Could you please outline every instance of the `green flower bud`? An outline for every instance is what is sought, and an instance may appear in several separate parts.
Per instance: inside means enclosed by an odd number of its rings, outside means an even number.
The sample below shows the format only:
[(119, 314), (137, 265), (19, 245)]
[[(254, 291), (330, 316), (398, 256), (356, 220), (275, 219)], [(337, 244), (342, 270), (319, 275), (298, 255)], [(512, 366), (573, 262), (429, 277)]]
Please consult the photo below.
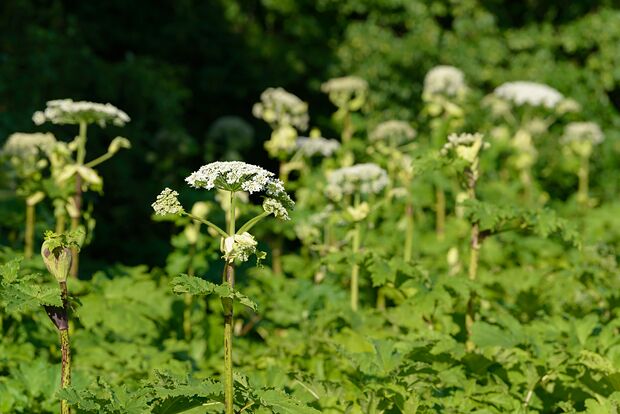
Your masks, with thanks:
[(70, 271), (72, 263), (72, 256), (71, 249), (67, 247), (57, 246), (55, 248), (51, 245), (54, 243), (50, 240), (46, 240), (42, 245), (41, 252), (44, 262), (48, 270), (56, 279), (60, 283), (66, 281)]

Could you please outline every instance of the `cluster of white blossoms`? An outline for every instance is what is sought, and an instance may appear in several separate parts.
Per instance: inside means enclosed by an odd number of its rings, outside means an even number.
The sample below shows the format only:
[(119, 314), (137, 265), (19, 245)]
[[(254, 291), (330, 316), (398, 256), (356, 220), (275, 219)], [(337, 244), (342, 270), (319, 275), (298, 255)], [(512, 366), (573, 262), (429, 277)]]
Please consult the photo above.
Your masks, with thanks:
[(331, 102), (339, 108), (347, 108), (350, 110), (357, 110), (361, 108), (365, 100), (368, 88), (368, 84), (366, 80), (355, 76), (345, 76), (331, 79), (321, 85), (321, 91), (328, 94)]
[(508, 82), (503, 84), (494, 90), (494, 95), (502, 99), (513, 102), (515, 105), (519, 106), (527, 104), (535, 107), (542, 106), (550, 109), (555, 108), (558, 104), (564, 100), (564, 96), (557, 90), (547, 85), (539, 83), (527, 81), (516, 81), (514, 82)]
[(244, 233), (231, 236), (224, 239), (223, 242), (222, 250), (224, 254), (223, 258), (228, 262), (231, 263), (237, 260), (243, 262), (248, 261), (251, 256), (255, 254), (260, 258), (257, 251), (257, 241), (252, 235), (245, 231)]
[(427, 98), (436, 95), (441, 95), (453, 97), (463, 94), (467, 89), (463, 72), (459, 69), (455, 67), (447, 65), (440, 65), (431, 69), (426, 75), (424, 81), (423, 96)]
[(301, 154), (307, 157), (311, 157), (316, 155), (320, 155), (324, 157), (329, 157), (333, 154), (340, 148), (340, 144), (337, 140), (320, 137), (299, 137), (296, 141), (296, 148)]
[(381, 123), (375, 127), (375, 129), (370, 133), (369, 137), (371, 141), (386, 141), (395, 145), (400, 145), (414, 139), (417, 133), (407, 122), (396, 120), (390, 120)]
[(581, 142), (588, 142), (594, 145), (601, 144), (604, 140), (604, 135), (599, 125), (593, 122), (571, 122), (566, 125), (561, 141), (562, 143)]
[(376, 194), (382, 191), (389, 183), (389, 179), (386, 171), (374, 163), (364, 163), (338, 169), (332, 172), (328, 176), (328, 184), (326, 188), (326, 193), (328, 197), (335, 201), (340, 201), (344, 195), (363, 194)]
[(185, 179), (190, 186), (209, 190), (214, 188), (232, 192), (245, 191), (251, 194), (256, 193), (265, 193), (265, 197), (272, 200), (267, 203), (265, 211), (274, 213), (277, 218), (288, 219), (288, 213), (284, 215), (283, 211), (288, 211), (294, 207), (294, 203), (287, 194), (281, 181), (275, 177), (273, 173), (257, 166), (239, 161), (230, 161), (226, 162), (214, 162), (203, 166)]
[(2, 152), (7, 155), (19, 158), (27, 158), (37, 156), (41, 151), (47, 153), (51, 152), (57, 142), (54, 136), (50, 133), (13, 133), (8, 138), (3, 147)]
[(174, 191), (169, 188), (165, 188), (157, 197), (155, 202), (151, 205), (154, 210), (156, 215), (178, 215), (184, 212), (184, 210), (178, 199), (178, 192)]
[(306, 130), (309, 120), (308, 109), (308, 105), (295, 95), (282, 88), (267, 88), (261, 95), (261, 102), (254, 104), (252, 112), (255, 117), (262, 119), (266, 122), (277, 127), (290, 125), (300, 130)]
[(40, 125), (48, 121), (57, 124), (79, 124), (83, 122), (87, 124), (96, 123), (103, 127), (110, 123), (121, 127), (130, 121), (129, 116), (123, 111), (108, 103), (104, 104), (85, 101), (74, 101), (71, 99), (61, 99), (57, 100), (48, 101), (45, 111), (36, 111), (32, 118), (35, 124)]
[(468, 133), (454, 134), (454, 133), (448, 136), (448, 141), (441, 150), (441, 154), (444, 156), (448, 156), (452, 154), (472, 164), (476, 161), (481, 150), (490, 147), (489, 143), (483, 140), (483, 135), (479, 133)]

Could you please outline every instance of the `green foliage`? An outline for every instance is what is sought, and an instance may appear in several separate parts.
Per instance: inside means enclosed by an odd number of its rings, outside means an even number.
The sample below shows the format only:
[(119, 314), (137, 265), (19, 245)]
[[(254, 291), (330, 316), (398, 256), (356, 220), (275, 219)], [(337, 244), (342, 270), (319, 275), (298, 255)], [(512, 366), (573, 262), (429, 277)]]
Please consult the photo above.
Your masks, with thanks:
[(172, 280), (173, 291), (178, 294), (187, 293), (198, 296), (214, 295), (219, 297), (232, 299), (249, 308), (256, 311), (257, 310), (257, 306), (254, 302), (244, 295), (232, 289), (230, 285), (226, 282), (220, 285), (212, 283), (200, 278), (187, 275), (180, 275)]

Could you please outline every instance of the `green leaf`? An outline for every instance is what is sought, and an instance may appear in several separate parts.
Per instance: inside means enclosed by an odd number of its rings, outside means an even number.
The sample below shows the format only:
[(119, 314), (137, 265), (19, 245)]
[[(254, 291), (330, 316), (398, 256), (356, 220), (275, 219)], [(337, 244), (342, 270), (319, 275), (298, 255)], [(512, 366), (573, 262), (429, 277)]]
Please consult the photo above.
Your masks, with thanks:
[(257, 306), (255, 302), (239, 292), (232, 289), (228, 283), (224, 283), (219, 285), (207, 281), (200, 278), (184, 274), (174, 278), (171, 283), (172, 284), (174, 293), (181, 294), (188, 293), (197, 296), (206, 296), (214, 294), (222, 298), (229, 298), (235, 300), (241, 304), (255, 311), (257, 310)]

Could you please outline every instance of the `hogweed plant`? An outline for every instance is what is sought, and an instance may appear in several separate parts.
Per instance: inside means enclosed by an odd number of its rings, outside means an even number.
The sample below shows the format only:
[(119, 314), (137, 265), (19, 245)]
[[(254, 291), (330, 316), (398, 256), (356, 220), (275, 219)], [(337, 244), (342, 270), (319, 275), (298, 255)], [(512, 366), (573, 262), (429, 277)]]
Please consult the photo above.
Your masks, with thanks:
[(393, 195), (403, 192), (406, 199), (405, 206), (405, 217), (406, 223), (404, 253), (403, 259), (407, 262), (411, 261), (413, 246), (414, 218), (413, 201), (411, 190), (411, 182), (413, 178), (413, 171), (411, 167), (411, 158), (406, 154), (412, 145), (417, 132), (409, 123), (398, 120), (390, 120), (378, 124), (369, 135), (370, 146), (368, 151), (373, 155), (377, 155), (377, 163), (383, 162), (391, 182), (387, 192), (387, 202), (390, 207)]
[[(422, 98), (425, 103), (422, 114), (429, 119), (429, 124), (431, 136), (430, 142), (433, 149), (442, 146), (446, 136), (457, 131), (463, 126), (465, 119), (464, 105), (469, 90), (465, 82), (465, 77), (462, 71), (455, 67), (447, 65), (440, 65), (431, 69), (425, 76)], [(445, 189), (440, 178), (436, 178), (435, 183), (435, 216), (436, 232), (439, 238), (443, 238), (445, 230), (446, 206)]]
[(33, 255), (34, 238), (36, 219), (36, 205), (46, 198), (42, 183), (43, 179), (43, 171), (49, 164), (47, 158), (57, 143), (55, 137), (48, 133), (13, 133), (8, 139), (2, 149), (1, 154), (8, 158), (17, 184), (17, 194), (25, 199), (26, 215), (24, 242), (24, 257), (29, 260)]
[[(59, 285), (62, 305), (61, 307), (53, 306), (44, 306), (49, 317), (59, 332), (61, 353), (61, 388), (64, 389), (70, 386), (71, 380), (71, 350), (69, 334), (69, 310), (67, 284), (67, 280), (72, 265), (73, 251), (79, 250), (80, 245), (78, 240), (82, 237), (76, 233), (66, 234), (59, 234), (48, 231), (45, 235), (45, 240), (41, 248), (41, 254), (44, 262), (50, 274), (55, 278)], [(70, 414), (70, 408), (66, 400), (61, 400), (61, 414)]]
[[(237, 300), (246, 305), (253, 306), (250, 300), (234, 290), (235, 284), (234, 268), (236, 263), (247, 262), (251, 256), (256, 256), (258, 261), (266, 255), (257, 249), (258, 243), (249, 230), (269, 215), (285, 220), (289, 220), (289, 210), (293, 209), (294, 203), (284, 189), (283, 183), (270, 172), (257, 166), (237, 161), (217, 162), (205, 165), (185, 179), (193, 188), (211, 190), (216, 189), (226, 192), (230, 201), (226, 212), (227, 222), (226, 230), (207, 220), (186, 212), (177, 198), (178, 193), (168, 188), (164, 189), (152, 206), (157, 215), (185, 215), (205, 225), (221, 236), (220, 247), (224, 262), (223, 281), (222, 285), (213, 285), (199, 278), (181, 277), (175, 279), (175, 293), (216, 294), (221, 297), (224, 321), (224, 402), (226, 414), (234, 414), (233, 363), (232, 359), (233, 345), (233, 301)], [(236, 222), (236, 195), (239, 191), (251, 194), (261, 194), (263, 198), (263, 212), (250, 219), (237, 229)]]
[(579, 165), (577, 173), (578, 179), (578, 185), (577, 200), (581, 205), (586, 206), (590, 205), (589, 190), (589, 162), (595, 146), (599, 145), (603, 142), (605, 137), (598, 124), (591, 122), (573, 122), (566, 125), (563, 135), (560, 141), (570, 153), (578, 157), (579, 161)]
[(308, 127), (309, 116), (308, 115), (308, 105), (295, 95), (281, 88), (269, 88), (261, 94), (261, 101), (254, 104), (252, 112), (254, 116), (267, 122), (273, 130), (270, 139), (265, 142), (265, 148), (271, 157), (280, 160), (280, 174), (279, 178), (286, 183), (286, 162), (290, 156), (296, 149), (296, 140), (298, 136), (298, 131), (305, 131)]
[[(505, 83), (496, 88), (491, 95), (485, 99), (485, 104), (490, 105), (493, 114), (503, 120), (512, 132), (512, 137), (509, 142), (512, 153), (507, 162), (517, 171), (523, 190), (523, 195), (527, 203), (532, 201), (532, 187), (534, 183), (532, 175), (532, 169), (538, 158), (538, 152), (535, 142), (536, 138), (546, 133), (551, 125), (556, 121), (558, 116), (568, 112), (574, 112), (579, 110), (579, 106), (573, 101), (564, 97), (559, 91), (545, 84), (527, 81), (516, 81)], [(504, 134), (500, 134), (499, 138), (502, 139)]]
[(329, 173), (327, 180), (326, 195), (335, 203), (341, 206), (349, 222), (353, 224), (353, 228), (351, 236), (351, 246), (353, 257), (353, 262), (350, 275), (350, 297), (352, 310), (357, 311), (359, 304), (359, 276), (360, 268), (357, 256), (362, 246), (363, 226), (370, 212), (371, 208), (369, 197), (380, 193), (390, 184), (387, 172), (376, 164), (366, 163), (341, 168)]
[[(57, 178), (61, 182), (69, 182), (73, 180), (73, 195), (66, 207), (67, 212), (71, 219), (71, 230), (76, 231), (81, 225), (83, 197), (83, 192), (90, 187), (101, 189), (102, 179), (94, 169), (94, 167), (109, 159), (122, 148), (130, 148), (129, 140), (122, 137), (116, 137), (111, 143), (106, 153), (86, 163), (87, 128), (91, 124), (97, 124), (101, 127), (111, 124), (118, 126), (123, 126), (131, 120), (127, 114), (109, 103), (103, 104), (84, 101), (74, 101), (70, 99), (48, 101), (45, 110), (35, 112), (32, 118), (35, 124), (40, 125), (46, 122), (62, 125), (79, 125), (79, 134), (68, 146), (77, 154), (74, 161), (64, 166)], [(77, 277), (79, 260), (78, 251), (74, 250), (71, 273), (72, 277)]]
[[(464, 163), (464, 167), (462, 171), (461, 179), (463, 186), (466, 190), (467, 200), (476, 200), (476, 187), (480, 174), (479, 164), (481, 151), (490, 145), (483, 140), (483, 135), (478, 133), (473, 134), (467, 133), (462, 134), (453, 134), (448, 137), (448, 141), (441, 150), (442, 155)], [(480, 230), (480, 224), (477, 220), (471, 221), (470, 254), (468, 276), (473, 283), (477, 278), (479, 257), (482, 240)], [(473, 323), (475, 318), (474, 311), (474, 306), (475, 296), (471, 294), (467, 305), (466, 324), (466, 328), (468, 336), (468, 349), (472, 346), (470, 341)]]
[(331, 79), (321, 85), (321, 91), (327, 94), (331, 102), (338, 108), (333, 117), (334, 121), (341, 126), (341, 139), (343, 144), (349, 143), (353, 136), (355, 129), (352, 120), (352, 113), (361, 110), (366, 102), (368, 91), (368, 83), (364, 79), (354, 76), (345, 76)]

